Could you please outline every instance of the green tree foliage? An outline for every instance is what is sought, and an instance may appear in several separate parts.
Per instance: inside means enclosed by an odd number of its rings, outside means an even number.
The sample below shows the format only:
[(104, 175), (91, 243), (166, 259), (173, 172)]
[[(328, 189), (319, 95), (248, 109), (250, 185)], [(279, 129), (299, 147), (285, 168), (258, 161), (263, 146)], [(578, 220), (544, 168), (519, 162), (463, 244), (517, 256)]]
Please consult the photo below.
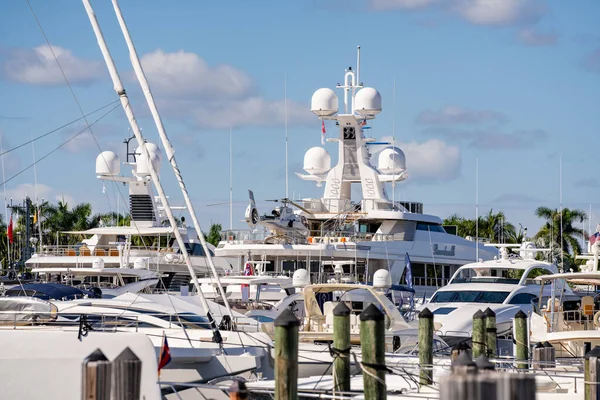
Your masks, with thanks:
[(217, 246), (221, 238), (222, 225), (217, 223), (218, 224), (212, 224), (209, 230), (208, 234), (205, 234), (205, 240), (209, 243), (214, 244), (212, 245)]

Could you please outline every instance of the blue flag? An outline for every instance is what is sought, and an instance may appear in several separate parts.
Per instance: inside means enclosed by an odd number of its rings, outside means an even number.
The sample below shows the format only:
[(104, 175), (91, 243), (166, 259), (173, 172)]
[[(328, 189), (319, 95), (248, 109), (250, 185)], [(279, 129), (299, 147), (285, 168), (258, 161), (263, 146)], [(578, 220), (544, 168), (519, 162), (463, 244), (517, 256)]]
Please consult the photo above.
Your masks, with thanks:
[[(405, 277), (407, 284), (408, 288), (413, 288), (413, 284), (412, 269), (410, 258), (408, 254), (409, 253), (406, 253), (405, 258), (405, 266), (406, 272)], [(414, 295), (412, 292), (410, 295), (410, 308), (412, 309), (414, 306)]]

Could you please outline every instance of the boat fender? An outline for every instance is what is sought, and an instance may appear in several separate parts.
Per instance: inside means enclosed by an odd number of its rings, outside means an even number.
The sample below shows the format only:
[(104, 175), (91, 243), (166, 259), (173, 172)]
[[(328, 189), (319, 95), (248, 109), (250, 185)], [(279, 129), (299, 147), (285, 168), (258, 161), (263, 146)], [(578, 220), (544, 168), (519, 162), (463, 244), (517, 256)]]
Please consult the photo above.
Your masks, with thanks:
[(600, 327), (600, 311), (599, 311), (595, 313), (593, 321), (594, 321), (594, 325), (597, 327)]

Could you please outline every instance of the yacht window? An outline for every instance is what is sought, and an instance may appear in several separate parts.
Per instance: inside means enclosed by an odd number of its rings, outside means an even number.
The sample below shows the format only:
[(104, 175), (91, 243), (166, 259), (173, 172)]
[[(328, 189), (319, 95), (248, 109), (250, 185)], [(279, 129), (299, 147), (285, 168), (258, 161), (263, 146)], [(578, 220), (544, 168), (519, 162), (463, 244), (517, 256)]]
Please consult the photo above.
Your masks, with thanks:
[(456, 302), (494, 303), (503, 303), (510, 293), (511, 292), (482, 291), (442, 291), (444, 292), (439, 292), (434, 295), (430, 302), (433, 303)]
[(446, 233), (445, 229), (440, 225), (431, 223), (423, 222), (417, 222), (417, 230), (429, 231), (434, 232)]
[(490, 268), (486, 267), (480, 268), (475, 267), (473, 268), (461, 268), (456, 275), (456, 276), (450, 283), (491, 283), (514, 284), (519, 284), (521, 278), (524, 272), (523, 270), (508, 268)]
[(509, 300), (509, 304), (531, 304), (532, 300), (538, 297), (534, 295), (529, 293), (519, 293), (514, 296)]

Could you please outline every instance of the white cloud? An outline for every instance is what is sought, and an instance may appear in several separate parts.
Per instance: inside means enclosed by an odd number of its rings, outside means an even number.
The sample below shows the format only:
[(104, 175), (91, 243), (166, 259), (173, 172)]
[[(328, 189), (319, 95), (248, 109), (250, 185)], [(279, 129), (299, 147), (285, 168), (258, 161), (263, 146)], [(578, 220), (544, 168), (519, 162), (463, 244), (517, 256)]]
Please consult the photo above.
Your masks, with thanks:
[(462, 19), (473, 24), (479, 25), (502, 26), (529, 24), (534, 24), (547, 12), (546, 8), (540, 0), (370, 0), (371, 8), (380, 11), (397, 9), (404, 10), (423, 10), (432, 9), (445, 11)]
[[(36, 85), (59, 85), (65, 83), (63, 76), (54, 58), (50, 49), (46, 44), (32, 49), (15, 49), (10, 52), (7, 60), (2, 63), (4, 74), (9, 80), (15, 81), (20, 83)], [(104, 66), (101, 61), (91, 60), (84, 60), (72, 54), (70, 50), (57, 46), (51, 46), (66, 76), (72, 84), (87, 84), (100, 78), (104, 72)]]
[[(142, 56), (142, 62), (152, 88), (156, 93), (161, 111), (167, 117), (191, 120), (198, 127), (223, 129), (245, 125), (270, 126), (283, 124), (285, 112), (283, 100), (269, 100), (257, 94), (254, 83), (246, 73), (229, 65), (210, 66), (199, 55), (181, 50), (174, 53), (166, 53), (160, 49)], [(287, 100), (287, 115), (289, 125), (306, 124), (313, 119), (307, 105)]]
[(553, 31), (546, 33), (539, 32), (532, 28), (524, 28), (517, 33), (518, 40), (527, 45), (534, 46), (544, 46), (555, 45), (558, 40), (558, 35)]
[(444, 125), (467, 124), (476, 124), (488, 122), (503, 122), (507, 119), (502, 113), (489, 110), (472, 110), (453, 105), (449, 105), (442, 108), (442, 109), (435, 111), (427, 110), (420, 113), (417, 117), (417, 122), (421, 124), (432, 125)]
[[(412, 142), (396, 142), (396, 146), (400, 148), (405, 154), (409, 181), (421, 181), (428, 182), (445, 181), (457, 179), (460, 175), (461, 169), (461, 155), (458, 147), (450, 145), (443, 141), (438, 139), (432, 139), (424, 142), (410, 141)], [(392, 137), (382, 137), (381, 140), (391, 142)], [(373, 159), (376, 160), (377, 154), (373, 154)]]
[(545, 142), (549, 135), (546, 131), (540, 129), (524, 130), (522, 129), (509, 132), (502, 131), (495, 128), (485, 129), (467, 129), (440, 127), (434, 127), (423, 130), (423, 134), (431, 136), (439, 136), (444, 137), (453, 141), (464, 141), (468, 142), (470, 147), (485, 150), (504, 150), (527, 149), (535, 148), (538, 145)]
[(414, 10), (427, 7), (440, 2), (440, 0), (371, 0), (371, 5), (373, 9), (381, 11), (387, 10), (400, 9)]
[[(224, 102), (215, 102), (200, 104), (193, 108), (192, 112), (198, 125), (216, 128), (226, 128), (244, 125), (266, 126), (283, 125), (285, 117), (285, 109), (283, 100), (270, 101), (258, 96)], [(293, 125), (304, 124), (314, 119), (307, 106), (299, 103), (287, 100), (287, 112), (288, 124)]]
[(453, 11), (469, 22), (479, 25), (488, 25), (501, 26), (527, 24), (532, 24), (537, 22), (542, 16), (546, 12), (546, 8), (539, 2), (535, 0), (460, 0), (451, 2)]
[(153, 90), (162, 96), (191, 97), (240, 97), (252, 94), (253, 84), (251, 79), (245, 72), (228, 65), (209, 66), (207, 62), (196, 54), (180, 50), (174, 53), (165, 53), (162, 49), (158, 49), (153, 52), (143, 55), (141, 62)]
[(10, 199), (17, 203), (21, 202), (27, 195), (34, 203), (36, 199), (35, 197), (37, 194), (37, 199), (41, 202), (43, 200), (51, 202), (65, 201), (70, 207), (77, 205), (76, 204), (72, 196), (62, 191), (43, 184), (39, 184), (35, 185), (30, 183), (23, 183), (11, 189), (7, 189), (6, 194), (7, 199), (10, 203)]

